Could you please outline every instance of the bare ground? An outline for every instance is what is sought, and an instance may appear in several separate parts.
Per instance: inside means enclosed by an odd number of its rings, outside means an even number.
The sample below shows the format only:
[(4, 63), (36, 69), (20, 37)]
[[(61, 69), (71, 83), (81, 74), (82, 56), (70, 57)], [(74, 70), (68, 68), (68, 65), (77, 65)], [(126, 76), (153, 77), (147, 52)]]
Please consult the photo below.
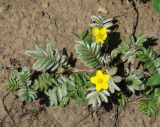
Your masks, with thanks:
[[(33, 61), (29, 59), (24, 55), (24, 51), (28, 49), (33, 49), (35, 44), (45, 47), (46, 43), (51, 42), (59, 49), (67, 48), (68, 52), (74, 54), (74, 37), (71, 32), (79, 33), (88, 26), (90, 20), (90, 16), (99, 14), (110, 17), (117, 17), (122, 39), (127, 39), (127, 37), (134, 29), (136, 35), (145, 34), (150, 38), (159, 39), (160, 35), (160, 16), (151, 9), (150, 3), (144, 4), (136, 3), (137, 13), (127, 5), (126, 1), (122, 2), (119, 0), (44, 0), (0, 0), (0, 69), (1, 67), (0, 76), (0, 102), (6, 93), (4, 82), (8, 77), (10, 70), (5, 67), (13, 66), (14, 62), (18, 66), (23, 66), (27, 65), (31, 67)], [(59, 107), (52, 107), (44, 109), (36, 102), (31, 104), (23, 105), (20, 99), (15, 99), (15, 94), (10, 94), (7, 98), (5, 102), (17, 126), (22, 127), (34, 127), (38, 126), (43, 127), (93, 127), (148, 127), (159, 127), (160, 119), (160, 115), (157, 115), (156, 120), (149, 120), (139, 112), (136, 100), (127, 104), (125, 109), (118, 108), (114, 106), (109, 112), (109, 106), (106, 110), (102, 108), (97, 111), (98, 116), (97, 116), (85, 106), (75, 106), (71, 103), (63, 109)], [(0, 121), (2, 127), (12, 127), (14, 126), (12, 121), (6, 113), (1, 102), (0, 104)], [(77, 62), (77, 67), (81, 67), (81, 63)], [(159, 46), (154, 47), (159, 51)], [(135, 22), (138, 15), (138, 23)], [(136, 29), (132, 28), (136, 25)], [(156, 43), (160, 43), (158, 39)]]

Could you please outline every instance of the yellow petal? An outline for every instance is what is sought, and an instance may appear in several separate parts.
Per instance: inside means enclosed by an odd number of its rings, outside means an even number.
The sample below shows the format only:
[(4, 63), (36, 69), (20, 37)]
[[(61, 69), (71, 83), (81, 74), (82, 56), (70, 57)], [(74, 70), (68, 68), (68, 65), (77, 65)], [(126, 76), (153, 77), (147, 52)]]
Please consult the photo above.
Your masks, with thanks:
[(97, 82), (97, 77), (95, 76), (93, 77), (91, 77), (90, 80), (91, 83), (96, 84)]
[(100, 31), (99, 28), (96, 27), (92, 29), (92, 32), (95, 37), (98, 33), (99, 34)]
[(102, 89), (101, 85), (98, 85), (97, 83), (96, 87), (96, 91), (100, 91)]
[(107, 37), (107, 34), (106, 34), (102, 36), (102, 40), (105, 41)]
[(108, 74), (104, 74), (103, 76), (103, 80), (107, 81), (107, 83), (110, 78), (110, 75)]
[(103, 83), (102, 86), (103, 89), (108, 89), (109, 88), (108, 83)]
[(96, 42), (99, 43), (104, 43), (103, 39), (98, 37), (96, 37)]
[(101, 70), (97, 70), (96, 75), (98, 77), (102, 77), (103, 76), (103, 72)]
[(106, 27), (102, 27), (104, 28), (100, 29), (100, 33), (105, 35), (106, 33), (107, 35), (107, 28)]

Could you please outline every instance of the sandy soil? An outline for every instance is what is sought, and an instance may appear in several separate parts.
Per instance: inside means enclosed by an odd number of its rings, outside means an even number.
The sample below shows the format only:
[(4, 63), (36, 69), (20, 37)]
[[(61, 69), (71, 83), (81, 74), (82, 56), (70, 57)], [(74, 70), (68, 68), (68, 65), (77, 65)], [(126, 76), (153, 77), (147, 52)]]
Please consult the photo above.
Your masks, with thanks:
[[(47, 42), (52, 42), (56, 48), (62, 49), (66, 47), (69, 53), (73, 53), (75, 58), (74, 49), (74, 37), (71, 32), (79, 33), (88, 26), (90, 20), (90, 16), (99, 14), (110, 17), (120, 16), (117, 18), (122, 38), (127, 39), (127, 36), (132, 33), (132, 25), (135, 21), (136, 15), (134, 11), (127, 5), (126, 1), (122, 2), (119, 0), (0, 0), (0, 71), (0, 101), (6, 93), (4, 82), (8, 78), (9, 70), (4, 67), (8, 66), (12, 66), (15, 64), (18, 66), (32, 65), (33, 61), (24, 55), (24, 51), (28, 49), (33, 49), (35, 44), (42, 46), (45, 46)], [(16, 123), (19, 127), (59, 127), (69, 127), (73, 126), (82, 127), (141, 127), (159, 127), (160, 118), (157, 114), (156, 122), (153, 121), (151, 125), (149, 123), (149, 119), (140, 114), (138, 110), (137, 101), (133, 102), (127, 104), (125, 109), (118, 109), (114, 106), (110, 112), (103, 109), (98, 110), (98, 116), (92, 115), (86, 106), (75, 106), (71, 104), (63, 109), (59, 107), (51, 107), (41, 111), (37, 102), (23, 106), (22, 102), (18, 99), (14, 99), (14, 94), (10, 94), (7, 98), (6, 104), (12, 115)], [(152, 10), (150, 4), (143, 5), (143, 4), (138, 3), (136, 4), (138, 11), (138, 22), (136, 30), (136, 36), (143, 34), (147, 35), (150, 38), (159, 39), (160, 35), (160, 16)], [(6, 116), (5, 121), (12, 123), (11, 119), (7, 116), (2, 104), (0, 103), (0, 121)], [(12, 127), (14, 126), (5, 122), (0, 124), (3, 127)], [(81, 68), (81, 63), (77, 62), (77, 66)], [(88, 115), (85, 119), (81, 120), (87, 113)], [(154, 47), (159, 51), (159, 46)], [(82, 122), (78, 123), (79, 119)]]

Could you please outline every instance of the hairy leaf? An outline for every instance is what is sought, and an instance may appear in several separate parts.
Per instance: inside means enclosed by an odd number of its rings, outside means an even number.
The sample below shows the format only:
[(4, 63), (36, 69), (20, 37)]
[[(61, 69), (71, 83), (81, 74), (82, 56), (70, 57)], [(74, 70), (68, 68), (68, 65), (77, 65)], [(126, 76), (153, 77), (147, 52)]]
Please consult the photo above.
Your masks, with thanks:
[(160, 74), (160, 58), (157, 57), (157, 53), (150, 47), (149, 49), (143, 48), (142, 49), (142, 50), (137, 52), (137, 55), (138, 59), (144, 63), (144, 67), (148, 69), (151, 73), (156, 74)]
[(160, 75), (158, 74), (151, 76), (148, 80), (146, 84), (148, 86), (153, 86), (160, 85)]
[(47, 51), (45, 51), (41, 48), (37, 46), (36, 47), (36, 51), (26, 51), (25, 54), (31, 57), (34, 57), (36, 59), (35, 63), (34, 63), (32, 68), (35, 70), (40, 71), (48, 71), (46, 70), (57, 71), (60, 67), (62, 68), (69, 67), (68, 62), (68, 58), (66, 56), (62, 55), (59, 55), (61, 54), (57, 51), (59, 50), (53, 50), (53, 49), (50, 43), (48, 43), (47, 46)]
[(149, 117), (154, 116), (155, 116), (158, 109), (158, 107), (156, 99), (152, 98), (153, 97), (149, 97), (144, 100), (141, 100), (139, 105), (140, 109), (141, 113), (142, 112)]
[(92, 43), (90, 46), (89, 44), (84, 42), (85, 41), (77, 41), (75, 48), (76, 48), (76, 51), (81, 61), (86, 65), (90, 67), (94, 67), (95, 68), (101, 66), (101, 62), (102, 63), (100, 58), (101, 54), (100, 56), (101, 52), (100, 51), (101, 49), (99, 45), (95, 43)]
[(24, 101), (31, 102), (35, 100), (36, 96), (36, 92), (32, 89), (30, 88), (25, 87), (21, 88), (19, 91), (18, 89), (18, 94), (22, 99)]
[(110, 96), (109, 92), (107, 90), (103, 90), (99, 92), (95, 91), (92, 91), (89, 93), (88, 94), (86, 98), (87, 98), (88, 102), (88, 104), (94, 106), (92, 107), (96, 107), (99, 106), (97, 107), (101, 106), (102, 101), (103, 102), (108, 103), (108, 96)]
[(134, 94), (135, 92), (135, 90), (143, 90), (141, 89), (142, 87), (142, 82), (139, 77), (135, 74), (129, 76), (128, 75), (127, 80), (131, 82), (130, 86), (128, 87)]
[(101, 27), (99, 28), (103, 27), (107, 27), (108, 28), (108, 32), (112, 31), (110, 29), (114, 24), (113, 23), (113, 19), (110, 19), (99, 16), (93, 16), (95, 15), (91, 16), (92, 24), (91, 22), (90, 27)]
[(41, 91), (46, 90), (44, 91), (48, 90), (49, 87), (55, 84), (56, 81), (52, 78), (54, 77), (52, 77), (48, 74), (46, 73), (41, 74), (38, 78), (38, 80), (35, 80), (35, 82), (33, 86), (32, 87), (36, 90), (40, 90)]
[(159, 13), (160, 13), (160, 0), (152, 0), (152, 6), (155, 11)]

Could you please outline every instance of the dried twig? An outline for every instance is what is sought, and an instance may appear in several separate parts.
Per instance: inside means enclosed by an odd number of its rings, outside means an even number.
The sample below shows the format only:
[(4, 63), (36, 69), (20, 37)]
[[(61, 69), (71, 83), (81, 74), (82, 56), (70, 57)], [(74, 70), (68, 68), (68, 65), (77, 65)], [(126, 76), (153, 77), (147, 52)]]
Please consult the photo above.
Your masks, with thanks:
[(3, 97), (2, 102), (3, 106), (7, 114), (12, 121), (14, 126), (17, 127), (17, 126), (14, 120), (9, 112), (9, 111), (5, 104), (5, 100), (7, 96), (12, 92), (10, 91)]
[(114, 127), (118, 127), (117, 126), (119, 115), (119, 107), (117, 105), (116, 110), (115, 118)]
[[(15, 126), (15, 125), (11, 123), (4, 120), (5, 119), (0, 119), (1, 122), (4, 123), (14, 126)], [(1, 124), (1, 126), (2, 126), (2, 125)]]
[(135, 99), (127, 101), (126, 103), (130, 103), (140, 99), (144, 97), (144, 95), (141, 96)]
[[(134, 7), (129, 8), (128, 10), (126, 10), (123, 12), (113, 17), (114, 18), (118, 18), (127, 14), (128, 13), (132, 12), (133, 9), (134, 11)], [(142, 7), (146, 7), (150, 5), (151, 5), (150, 1), (149, 3), (142, 5), (140, 5), (136, 7), (137, 9)]]

